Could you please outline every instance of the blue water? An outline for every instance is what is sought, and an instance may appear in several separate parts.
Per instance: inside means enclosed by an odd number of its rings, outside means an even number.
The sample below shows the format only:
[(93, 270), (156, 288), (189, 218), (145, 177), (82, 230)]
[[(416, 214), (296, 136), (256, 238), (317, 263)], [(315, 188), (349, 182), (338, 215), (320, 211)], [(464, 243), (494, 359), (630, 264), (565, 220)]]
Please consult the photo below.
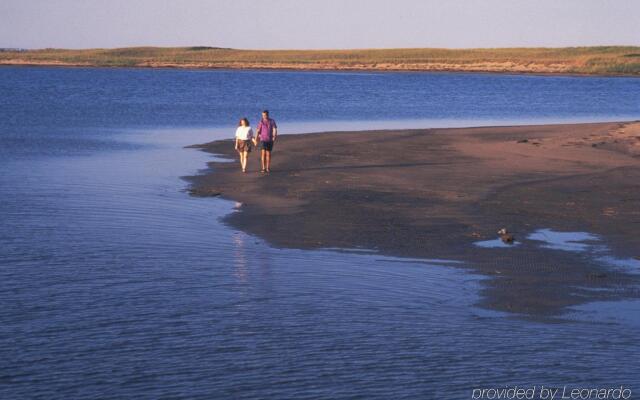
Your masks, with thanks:
[(0, 68), (0, 395), (0, 399), (186, 398), (190, 399), (263, 398), (466, 399), (474, 388), (537, 385), (611, 387), (623, 385), (640, 392), (640, 356), (637, 302), (593, 304), (570, 310), (560, 324), (498, 313), (476, 307), (485, 278), (472, 274), (452, 260), (399, 260), (365, 251), (275, 249), (258, 238), (225, 227), (218, 219), (236, 210), (234, 202), (187, 197), (181, 176), (197, 173), (211, 157), (182, 146), (230, 136), (230, 128), (240, 116), (254, 117), (266, 106), (287, 133), (325, 129), (505, 123), (640, 119), (640, 79), (450, 74), (386, 74), (25, 68)]
[(478, 74), (356, 73), (270, 72), (94, 69), (6, 68), (0, 70), (1, 145), (0, 154), (3, 158), (28, 154), (73, 154), (104, 150), (117, 150), (126, 145), (117, 141), (113, 133), (121, 129), (169, 127), (205, 127), (234, 125), (240, 117), (246, 116), (254, 122), (263, 108), (269, 108), (278, 121), (293, 124), (289, 131), (298, 131), (297, 123), (351, 122), (358, 121), (354, 128), (365, 129), (377, 121), (427, 120), (427, 126), (463, 124), (563, 121), (624, 120), (640, 118), (640, 80), (634, 78), (564, 77)]

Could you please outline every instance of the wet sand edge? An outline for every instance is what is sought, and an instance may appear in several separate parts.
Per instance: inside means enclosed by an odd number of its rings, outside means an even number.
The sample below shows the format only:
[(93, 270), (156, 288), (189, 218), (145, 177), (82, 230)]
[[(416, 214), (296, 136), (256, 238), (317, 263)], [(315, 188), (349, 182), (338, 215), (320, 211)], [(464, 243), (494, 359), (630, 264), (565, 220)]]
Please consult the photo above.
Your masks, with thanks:
[[(192, 195), (217, 195), (242, 203), (240, 209), (223, 220), (233, 227), (261, 237), (274, 246), (305, 249), (332, 248), (362, 248), (393, 256), (461, 260), (476, 271), (493, 278), (484, 282), (481, 305), (494, 309), (532, 315), (558, 315), (568, 307), (589, 301), (638, 297), (636, 275), (611, 270), (581, 254), (541, 249), (535, 242), (524, 240), (521, 246), (505, 249), (485, 249), (474, 246), (474, 242), (496, 238), (496, 231), (504, 226), (521, 239), (537, 229), (549, 228), (561, 231), (585, 231), (600, 235), (612, 250), (627, 257), (636, 257), (640, 227), (640, 194), (636, 183), (640, 177), (640, 124), (635, 122), (527, 126), (335, 132), (280, 136), (273, 152), (273, 172), (266, 176), (259, 173), (256, 152), (252, 153), (248, 174), (242, 174), (235, 163), (210, 162), (208, 170), (197, 176), (187, 177)], [(224, 140), (191, 147), (235, 159), (232, 141)]]

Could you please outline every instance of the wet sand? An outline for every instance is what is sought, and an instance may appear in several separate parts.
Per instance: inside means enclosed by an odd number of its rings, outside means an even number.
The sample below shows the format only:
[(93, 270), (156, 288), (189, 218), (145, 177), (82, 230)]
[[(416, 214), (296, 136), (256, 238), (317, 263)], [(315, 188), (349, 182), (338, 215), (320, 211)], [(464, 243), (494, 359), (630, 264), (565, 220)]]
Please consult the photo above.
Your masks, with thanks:
[[(590, 301), (640, 297), (637, 287), (640, 276), (608, 267), (585, 252), (546, 249), (526, 236), (540, 229), (587, 232), (601, 236), (611, 255), (634, 260), (640, 252), (640, 122), (586, 124), (318, 133), (280, 136), (274, 148), (272, 173), (260, 175), (257, 151), (251, 154), (248, 174), (241, 173), (238, 163), (211, 162), (201, 176), (188, 177), (193, 195), (222, 197), (242, 203), (240, 210), (226, 217), (225, 222), (236, 228), (264, 238), (275, 247), (308, 248), (363, 248), (394, 256), (461, 260), (470, 268), (491, 278), (485, 281), (482, 305), (493, 309), (533, 315), (553, 315), (561, 313), (568, 307)], [(519, 245), (500, 248), (480, 248), (474, 242), (498, 238), (496, 232), (503, 226), (514, 234)], [(231, 139), (193, 146), (215, 154), (237, 159)]]

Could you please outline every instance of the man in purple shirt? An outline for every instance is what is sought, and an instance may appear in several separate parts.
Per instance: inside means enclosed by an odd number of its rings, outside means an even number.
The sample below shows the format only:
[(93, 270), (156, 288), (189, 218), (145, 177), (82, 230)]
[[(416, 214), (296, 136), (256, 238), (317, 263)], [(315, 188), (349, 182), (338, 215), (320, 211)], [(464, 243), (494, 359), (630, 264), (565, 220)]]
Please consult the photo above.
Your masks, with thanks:
[(262, 113), (262, 118), (259, 123), (256, 130), (256, 136), (262, 145), (261, 155), (262, 173), (270, 172), (271, 156), (272, 149), (277, 136), (277, 126), (275, 121), (269, 117), (269, 111), (265, 109)]

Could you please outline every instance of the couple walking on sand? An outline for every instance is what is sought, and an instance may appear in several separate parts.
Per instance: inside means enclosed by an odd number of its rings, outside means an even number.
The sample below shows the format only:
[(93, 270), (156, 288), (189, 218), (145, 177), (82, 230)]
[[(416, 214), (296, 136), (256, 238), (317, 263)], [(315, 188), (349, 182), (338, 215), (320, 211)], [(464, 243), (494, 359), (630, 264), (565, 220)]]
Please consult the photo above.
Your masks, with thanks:
[(253, 131), (247, 118), (242, 118), (236, 131), (235, 138), (235, 150), (239, 153), (242, 172), (246, 174), (248, 155), (251, 151), (252, 144), (257, 147), (260, 143), (261, 149), (261, 173), (266, 173), (270, 172), (271, 160), (271, 155), (277, 135), (277, 126), (275, 121), (269, 117), (269, 111), (265, 109), (262, 113), (262, 117), (257, 127), (255, 138)]

